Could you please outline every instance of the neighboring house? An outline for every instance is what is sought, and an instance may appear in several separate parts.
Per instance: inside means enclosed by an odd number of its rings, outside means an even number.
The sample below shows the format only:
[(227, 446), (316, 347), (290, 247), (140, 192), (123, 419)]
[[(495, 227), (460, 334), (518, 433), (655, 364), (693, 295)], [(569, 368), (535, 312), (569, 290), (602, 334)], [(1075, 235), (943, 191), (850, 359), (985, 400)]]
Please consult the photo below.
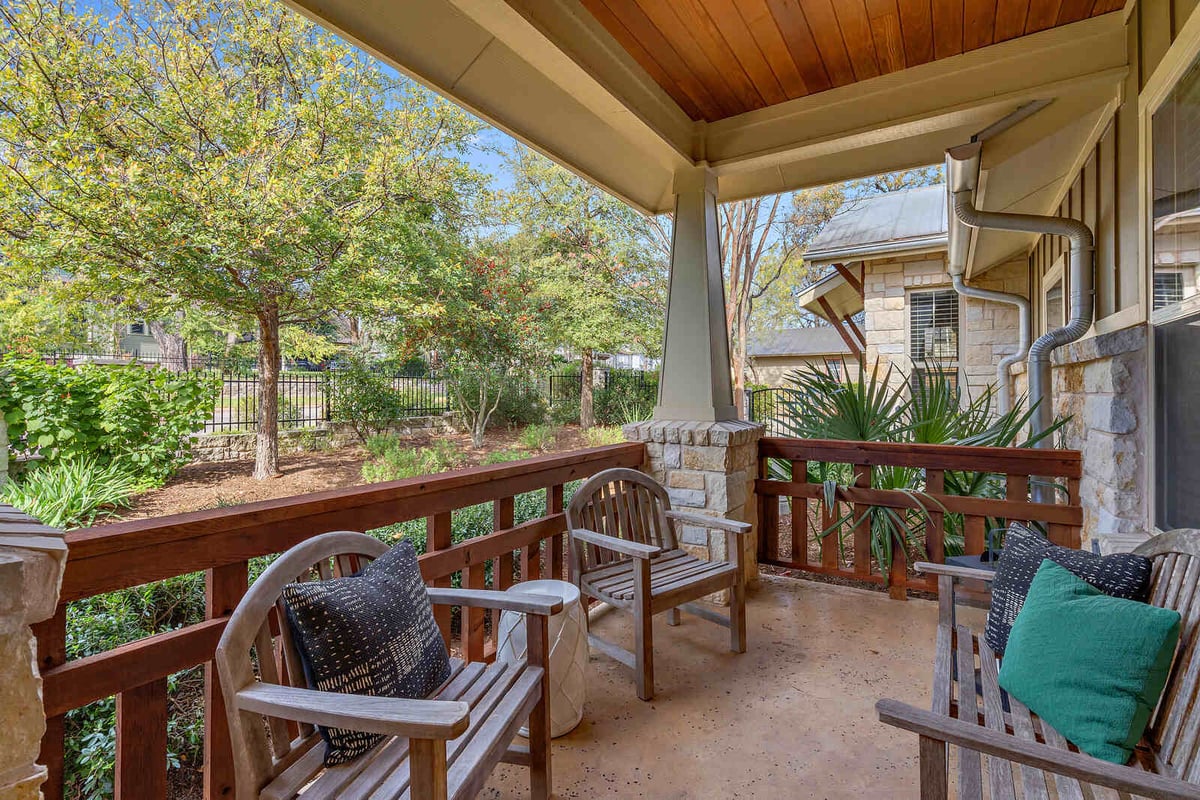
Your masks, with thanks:
[(151, 334), (148, 323), (144, 321), (128, 323), (122, 326), (122, 333), (118, 341), (118, 348), (121, 353), (125, 353), (144, 358), (154, 358), (160, 356), (160, 349), (158, 343)]
[(841, 376), (843, 365), (853, 370), (856, 359), (838, 331), (829, 326), (785, 329), (750, 338), (747, 349), (750, 371), (749, 381), (771, 387), (786, 386), (788, 376), (797, 369), (806, 366), (824, 367)]
[[(833, 325), (855, 357), (864, 356), (868, 370), (877, 362), (894, 367), (893, 381), (902, 381), (930, 370), (940, 370), (975, 396), (997, 382), (996, 371), (1000, 359), (1016, 350), (1018, 339), (1018, 316), (1013, 306), (960, 297), (952, 287), (946, 264), (948, 243), (946, 186), (940, 184), (847, 201), (812, 242), (805, 256), (811, 270), (833, 270), (799, 296), (799, 305)], [(976, 287), (1028, 294), (1028, 263), (1024, 257), (995, 267), (971, 282)]]

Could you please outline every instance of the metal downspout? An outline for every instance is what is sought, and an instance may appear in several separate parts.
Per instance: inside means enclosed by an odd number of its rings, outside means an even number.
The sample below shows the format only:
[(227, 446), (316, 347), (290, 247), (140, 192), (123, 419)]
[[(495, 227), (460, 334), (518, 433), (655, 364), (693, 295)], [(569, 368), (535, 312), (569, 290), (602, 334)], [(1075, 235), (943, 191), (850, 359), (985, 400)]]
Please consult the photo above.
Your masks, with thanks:
[[(1035, 340), (1029, 350), (1029, 395), (1031, 407), (1036, 407), (1031, 426), (1034, 436), (1048, 430), (1053, 423), (1051, 354), (1058, 348), (1082, 338), (1092, 326), (1095, 304), (1095, 270), (1093, 233), (1087, 225), (1075, 219), (1049, 216), (980, 211), (973, 206), (973, 186), (952, 181), (949, 187), (953, 193), (953, 205), (956, 217), (971, 227), (1065, 236), (1070, 241), (1070, 318), (1065, 326), (1050, 331)], [(972, 143), (947, 150), (948, 169), (960, 175), (973, 172), (977, 175), (981, 144)], [(1053, 443), (1047, 438), (1036, 443), (1038, 447), (1049, 448)]]
[(1002, 359), (997, 366), (997, 384), (999, 409), (1001, 414), (1005, 414), (1012, 409), (1011, 375), (1010, 370), (1011, 366), (1024, 360), (1030, 347), (1030, 305), (1027, 299), (1019, 295), (977, 288), (966, 285), (962, 274), (951, 274), (953, 287), (961, 296), (1012, 305), (1018, 309), (1019, 340), (1016, 351)]

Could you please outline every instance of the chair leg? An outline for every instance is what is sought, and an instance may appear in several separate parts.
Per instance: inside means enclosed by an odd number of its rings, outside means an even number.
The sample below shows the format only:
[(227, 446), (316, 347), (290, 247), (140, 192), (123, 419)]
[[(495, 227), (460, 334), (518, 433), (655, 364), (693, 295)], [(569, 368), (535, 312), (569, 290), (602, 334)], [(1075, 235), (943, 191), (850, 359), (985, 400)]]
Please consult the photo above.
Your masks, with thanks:
[(667, 624), (670, 626), (679, 626), (681, 623), (681, 613), (678, 607), (667, 610)]
[(551, 726), (549, 693), (548, 636), (548, 618), (537, 615), (526, 615), (527, 649), (530, 664), (542, 668), (545, 672), (540, 683), (540, 697), (529, 715), (530, 783), (531, 800), (550, 800), (552, 788), (551, 749)]
[(919, 743), (920, 794), (922, 800), (946, 800), (948, 796), (947, 749), (946, 743), (926, 736), (920, 736)]
[(446, 742), (443, 740), (409, 739), (410, 765), (410, 784), (412, 797), (433, 800), (446, 800), (448, 795)]
[(730, 648), (733, 653), (745, 653), (747, 648), (746, 629), (745, 586), (744, 576), (739, 568), (737, 576), (730, 591), (730, 605), (729, 610)]
[(650, 572), (650, 563), (648, 559), (636, 559), (636, 566), (634, 572), (634, 590), (635, 600), (633, 609), (635, 634), (635, 677), (638, 697), (646, 702), (654, 697), (653, 639), (652, 630)]

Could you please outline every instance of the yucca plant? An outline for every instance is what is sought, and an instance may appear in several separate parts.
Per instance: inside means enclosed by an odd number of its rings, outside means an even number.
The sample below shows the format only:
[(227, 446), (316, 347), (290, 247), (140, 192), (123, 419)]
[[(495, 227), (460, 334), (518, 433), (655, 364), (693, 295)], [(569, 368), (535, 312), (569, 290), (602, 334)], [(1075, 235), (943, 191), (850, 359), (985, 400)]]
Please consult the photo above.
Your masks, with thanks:
[[(995, 409), (996, 393), (991, 386), (974, 398), (940, 369), (925, 369), (912, 379), (890, 365), (884, 370), (878, 362), (868, 371), (864, 366), (857, 379), (841, 380), (826, 366), (809, 365), (787, 376), (791, 385), (777, 404), (776, 426), (787, 435), (797, 438), (1007, 447), (1029, 447), (1060, 429), (1065, 420), (1058, 420), (1051, 429), (1033, 438), (1025, 435), (1034, 410), (1022, 411), (1024, 398), (1004, 414)], [(872, 554), (885, 577), (889, 573), (895, 547), (903, 547), (913, 556), (924, 556), (924, 535), (930, 517), (926, 505), (940, 506), (925, 490), (925, 470), (913, 467), (877, 467), (872, 470), (872, 488), (904, 492), (919, 502), (920, 509), (869, 508), (861, 517), (838, 513), (835, 490), (852, 482), (850, 464), (809, 463), (807, 480), (824, 484), (823, 501), (836, 520), (818, 536), (838, 535), (839, 550), (845, 555), (845, 538), (860, 524), (870, 525)], [(1004, 496), (1003, 476), (984, 472), (945, 471), (944, 494), (992, 498)], [(962, 515), (945, 514), (945, 550), (950, 554), (963, 552)], [(772, 477), (791, 481), (791, 463), (775, 459), (770, 466)], [(988, 526), (1003, 529), (1004, 520), (992, 520)], [(851, 374), (843, 363), (842, 375)]]

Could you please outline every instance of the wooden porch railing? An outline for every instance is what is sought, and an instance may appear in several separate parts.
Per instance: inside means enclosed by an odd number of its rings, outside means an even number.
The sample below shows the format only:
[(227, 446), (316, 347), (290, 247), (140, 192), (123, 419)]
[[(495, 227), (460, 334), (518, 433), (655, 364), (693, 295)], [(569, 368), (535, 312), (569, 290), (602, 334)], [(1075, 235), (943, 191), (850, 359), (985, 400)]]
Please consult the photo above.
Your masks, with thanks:
[[(365, 530), (421, 518), (427, 519), (427, 549), (419, 559), (425, 579), (432, 584), (449, 586), (453, 574), (461, 571), (463, 587), (507, 589), (516, 578), (565, 577), (563, 485), (612, 467), (640, 467), (644, 458), (644, 445), (633, 442), (418, 478), (68, 532), (69, 556), (57, 615), (36, 629), (48, 722), (40, 760), (50, 768), (45, 797), (56, 800), (63, 795), (63, 714), (92, 702), (114, 696), (117, 704), (117, 749), (115, 791), (117, 800), (159, 800), (167, 796), (167, 677), (203, 663), (205, 669), (204, 797), (233, 798), (232, 758), (220, 688), (210, 660), (230, 612), (248, 588), (248, 559), (279, 553), (309, 537), (331, 530)], [(66, 605), (70, 601), (200, 571), (206, 571), (206, 620), (87, 657), (66, 662)], [(451, 512), (485, 502), (494, 502), (494, 533), (451, 545)], [(480, 660), (492, 656), (495, 644), (487, 640), (484, 612), (473, 610), (462, 619), (461, 647), (465, 658)], [(515, 526), (514, 497), (546, 488), (546, 515)], [(494, 561), (493, 586), (487, 586), (486, 567)], [(449, 616), (438, 619), (444, 635), (449, 636)]]
[[(904, 548), (896, 547), (888, 576), (881, 573), (878, 561), (872, 557), (870, 520), (859, 522), (871, 506), (907, 511), (924, 508), (917, 520), (924, 523), (924, 556), (937, 563), (945, 559), (946, 514), (961, 515), (964, 552), (971, 556), (984, 552), (989, 521), (1043, 521), (1051, 541), (1078, 549), (1082, 519), (1079, 492), (1082, 465), (1079, 451), (766, 438), (760, 441), (758, 481), (759, 563), (887, 585), (893, 598), (904, 599), (907, 589), (936, 591), (936, 581), (908, 574), (908, 561)], [(996, 499), (945, 494), (945, 476), (948, 471), (993, 473), (1003, 477), (1004, 497)], [(808, 465), (814, 462), (849, 465), (854, 482), (837, 487), (835, 508), (825, 507), (826, 486), (808, 480)], [(923, 470), (923, 485), (912, 491), (871, 488), (873, 470), (882, 467), (909, 467)], [(1030, 502), (1030, 479), (1035, 478), (1060, 484), (1056, 504)], [(771, 458), (791, 463), (792, 481), (772, 479), (769, 468)], [(781, 530), (780, 497), (791, 498), (790, 526)], [(843, 561), (839, 537), (844, 531), (852, 560)], [(821, 536), (849, 513), (849, 520), (829, 534)], [(810, 543), (819, 553), (810, 555)]]

